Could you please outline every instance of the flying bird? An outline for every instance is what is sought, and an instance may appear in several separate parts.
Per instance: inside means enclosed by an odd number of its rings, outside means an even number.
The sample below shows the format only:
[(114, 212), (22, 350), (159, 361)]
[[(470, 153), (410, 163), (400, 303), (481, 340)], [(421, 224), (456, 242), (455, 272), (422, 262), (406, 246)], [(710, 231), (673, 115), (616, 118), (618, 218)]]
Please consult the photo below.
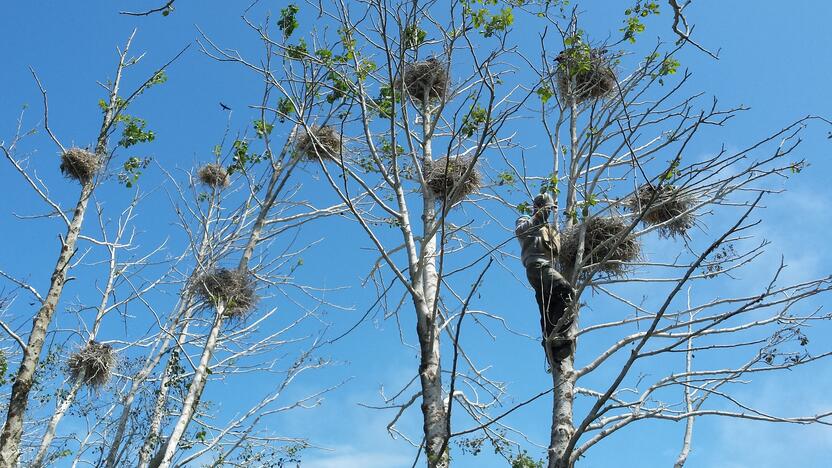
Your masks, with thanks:
[(219, 102), (219, 104), (222, 110), (229, 111), (233, 110), (228, 106), (222, 102)]

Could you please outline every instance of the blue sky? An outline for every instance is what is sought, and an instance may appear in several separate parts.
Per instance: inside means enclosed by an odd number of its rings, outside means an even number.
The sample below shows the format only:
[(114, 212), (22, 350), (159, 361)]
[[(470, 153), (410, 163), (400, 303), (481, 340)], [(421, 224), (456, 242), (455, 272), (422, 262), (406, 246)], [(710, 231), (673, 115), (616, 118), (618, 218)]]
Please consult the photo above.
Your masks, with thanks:
[[(113, 75), (116, 46), (122, 44), (133, 28), (139, 28), (132, 50), (148, 54), (127, 80), (134, 84), (198, 37), (197, 26), (218, 43), (255, 55), (258, 41), (238, 18), (244, 2), (203, 1), (197, 5), (180, 0), (173, 15), (131, 19), (116, 12), (138, 2), (20, 2), (5, 6), (0, 21), (4, 62), (0, 75), (0, 141), (12, 137), (21, 108), (27, 106), (26, 125), (35, 126), (41, 117), (40, 96), (27, 67), (34, 67), (50, 94), (50, 124), (65, 144), (90, 145), (99, 124), (101, 89), (95, 82)], [(718, 62), (688, 47), (678, 59), (694, 73), (687, 90), (717, 96), (725, 106), (742, 104), (752, 107), (724, 128), (692, 141), (689, 153), (700, 158), (726, 147), (741, 147), (799, 117), (812, 113), (829, 117), (832, 33), (827, 29), (832, 3), (735, 1), (697, 3), (689, 9), (697, 38), (711, 49), (722, 48)], [(384, 430), (391, 414), (362, 408), (357, 403), (378, 404), (381, 385), (390, 393), (411, 379), (417, 366), (415, 351), (400, 344), (397, 323), (377, 313), (350, 335), (322, 352), (337, 364), (298, 381), (291, 395), (304, 395), (350, 378), (339, 390), (328, 395), (321, 407), (268, 420), (275, 430), (287, 436), (305, 437), (325, 449), (306, 452), (303, 467), (409, 467), (415, 451), (400, 440), (392, 440)], [(218, 105), (219, 100), (234, 108), (232, 129), (245, 131), (257, 115), (246, 107), (259, 101), (260, 86), (255, 76), (238, 67), (212, 61), (193, 46), (170, 70), (168, 82), (142, 97), (133, 110), (157, 133), (157, 140), (134, 150), (168, 169), (189, 169), (208, 159), (229, 121)], [(698, 286), (708, 295), (716, 290), (741, 291), (767, 277), (782, 253), (790, 267), (789, 279), (811, 278), (829, 272), (830, 250), (826, 242), (830, 225), (828, 175), (832, 169), (826, 128), (811, 128), (798, 154), (811, 162), (807, 170), (782, 185), (789, 192), (768, 202), (758, 234), (772, 241), (771, 250), (756, 267), (739, 273), (738, 281)], [(703, 418), (697, 421), (689, 467), (822, 466), (832, 447), (830, 428), (775, 425)], [(297, 272), (298, 281), (328, 287), (350, 287), (328, 297), (352, 311), (327, 310), (325, 319), (335, 331), (348, 329), (374, 300), (374, 290), (358, 284), (375, 258), (367, 241), (355, 224), (326, 222), (304, 229), (297, 243), (323, 240)], [(4, 160), (0, 174), (7, 196), (0, 198), (0, 229), (8, 247), (0, 249), (0, 269), (28, 279), (43, 290), (56, 254), (57, 223), (41, 220), (20, 221), (13, 214), (35, 215), (45, 210)], [(519, 402), (549, 385), (537, 340), (502, 332), (497, 342), (475, 329), (463, 341), (481, 363), (490, 363), (498, 379), (508, 382), (511, 395)], [(581, 466), (669, 466), (676, 457), (683, 429), (681, 424), (647, 421), (596, 445)], [(832, 405), (821, 389), (832, 387), (831, 365), (822, 363), (783, 375), (762, 378), (736, 392), (742, 399), (774, 412), (813, 413)], [(503, 315), (512, 328), (535, 337), (538, 326), (533, 296), (520, 280), (523, 271), (518, 263), (513, 271), (500, 270), (487, 277), (474, 307)], [(78, 190), (58, 174), (56, 152), (42, 131), (24, 142), (34, 167), (51, 188), (53, 196), (68, 204)], [(173, 214), (162, 190), (155, 191), (143, 208), (141, 242), (149, 247), (171, 234), (170, 251), (182, 246), (181, 234), (172, 233)], [(267, 377), (248, 377), (211, 384), (205, 396), (218, 403), (223, 416), (239, 411), (236, 394), (260, 395), (271, 387)], [(589, 2), (583, 27), (592, 38), (616, 37), (626, 2)], [(544, 444), (548, 437), (550, 401), (543, 399), (514, 414), (507, 423), (526, 432), (533, 443)], [(334, 202), (317, 168), (302, 170), (303, 196), (326, 203)], [(115, 215), (132, 194), (110, 180), (96, 195)], [(95, 282), (81, 280), (66, 289), (62, 303), (82, 302), (95, 296)], [(670, 18), (667, 11), (651, 22), (639, 43), (650, 43), (657, 35), (668, 36)], [(501, 466), (494, 456), (465, 457), (457, 452), (454, 466)], [(153, 165), (139, 183), (144, 191), (156, 190), (165, 179)], [(416, 407), (397, 426), (409, 435), (418, 435), (421, 423)], [(594, 322), (616, 312), (598, 298), (585, 320)], [(12, 321), (22, 325), (33, 310), (18, 300)], [(660, 256), (675, 244), (654, 239), (646, 254)], [(818, 350), (828, 350), (829, 328), (814, 331)], [(402, 318), (406, 343), (416, 344), (407, 310)], [(513, 30), (520, 36), (534, 25), (520, 14)], [(105, 325), (106, 332), (116, 338), (124, 324), (114, 319)], [(709, 219), (714, 232), (729, 220), (718, 212)], [(54, 326), (75, 326), (74, 317), (59, 315)], [(316, 19), (302, 15), (300, 33), (307, 32)], [(534, 134), (522, 135), (528, 145), (544, 145)], [(266, 5), (275, 14), (287, 2), (271, 2)], [(530, 454), (542, 457), (543, 451), (525, 442)], [(604, 346), (600, 343), (585, 343), (589, 350)], [(71, 334), (58, 337), (74, 345)], [(75, 422), (67, 421), (63, 430), (70, 431)]]

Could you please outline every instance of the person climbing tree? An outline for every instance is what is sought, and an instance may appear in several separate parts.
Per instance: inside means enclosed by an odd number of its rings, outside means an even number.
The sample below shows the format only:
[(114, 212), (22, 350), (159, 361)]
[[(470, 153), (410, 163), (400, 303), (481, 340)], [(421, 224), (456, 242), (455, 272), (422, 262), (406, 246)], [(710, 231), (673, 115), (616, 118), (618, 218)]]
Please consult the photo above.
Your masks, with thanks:
[(528, 280), (535, 291), (535, 297), (538, 305), (543, 336), (542, 343), (551, 367), (570, 354), (574, 345), (573, 341), (562, 335), (572, 325), (572, 317), (567, 312), (574, 297), (574, 289), (554, 267), (553, 263), (559, 248), (559, 240), (556, 232), (548, 222), (549, 215), (554, 204), (552, 199), (547, 193), (536, 196), (533, 202), (533, 211), (531, 216), (522, 216), (516, 220), (515, 234), (521, 246), (521, 260), (525, 268)]

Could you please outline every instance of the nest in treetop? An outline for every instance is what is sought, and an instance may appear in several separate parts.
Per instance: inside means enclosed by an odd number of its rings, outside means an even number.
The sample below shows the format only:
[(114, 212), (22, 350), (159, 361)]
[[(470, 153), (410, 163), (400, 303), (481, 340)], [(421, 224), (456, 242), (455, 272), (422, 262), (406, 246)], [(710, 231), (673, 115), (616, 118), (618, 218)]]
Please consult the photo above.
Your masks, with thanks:
[(558, 63), (556, 72), (557, 82), (560, 94), (568, 101), (574, 100), (578, 103), (591, 99), (603, 98), (616, 91), (617, 87), (617, 78), (605, 49), (601, 48), (590, 48), (585, 45), (578, 45), (561, 52), (556, 59)]
[(342, 136), (334, 127), (326, 125), (321, 126), (313, 125), (308, 132), (304, 132), (299, 135), (296, 144), (296, 150), (305, 157), (310, 160), (327, 159), (339, 160), (343, 149), (342, 144)]
[(213, 163), (209, 163), (199, 168), (197, 174), (200, 181), (207, 186), (214, 188), (223, 188), (228, 186), (230, 182), (227, 170), (221, 165)]
[(424, 61), (409, 63), (405, 64), (402, 71), (394, 84), (396, 90), (402, 89), (402, 83), (407, 93), (415, 100), (422, 102), (426, 96), (430, 100), (443, 98), (446, 94), (448, 88), (449, 80), (446, 65), (435, 58), (430, 58)]
[(224, 307), (223, 315), (227, 317), (241, 317), (253, 310), (258, 299), (255, 289), (255, 281), (251, 272), (234, 269), (216, 268), (197, 277), (191, 287), (192, 291), (199, 300), (214, 307), (220, 306)]
[(445, 157), (432, 161), (424, 161), (424, 173), (427, 184), (436, 197), (441, 200), (450, 195), (455, 187), (454, 199), (450, 201), (454, 203), (471, 194), (481, 186), (481, 176), (475, 167), (465, 176), (466, 172), (471, 164), (471, 160), (463, 157)]
[[(582, 265), (595, 265), (598, 270), (611, 275), (623, 275), (626, 271), (626, 262), (631, 262), (636, 260), (640, 257), (641, 247), (637, 239), (630, 234), (622, 239), (618, 238), (630, 225), (625, 218), (620, 216), (602, 217), (590, 217), (587, 222), (573, 226), (562, 233), (558, 259), (564, 272), (569, 272), (574, 268), (578, 250), (582, 225), (586, 227), (582, 260)], [(604, 259), (603, 265), (596, 265)]]
[(688, 230), (694, 226), (695, 216), (690, 210), (696, 204), (696, 198), (689, 193), (687, 193), (672, 185), (665, 185), (658, 189), (649, 185), (643, 185), (636, 194), (629, 197), (626, 201), (628, 208), (635, 213), (644, 212), (642, 221), (649, 225), (662, 225), (659, 229), (659, 234), (663, 237), (673, 237), (680, 236), (685, 237)]
[(70, 148), (61, 155), (61, 159), (60, 170), (66, 177), (77, 180), (84, 184), (88, 183), (96, 174), (100, 170), (102, 163), (101, 159), (93, 153), (81, 148)]
[(91, 339), (82, 349), (71, 355), (67, 363), (72, 380), (83, 378), (83, 383), (89, 386), (98, 388), (104, 385), (109, 381), (111, 374), (116, 362), (116, 357), (111, 345), (104, 343), (99, 343)]

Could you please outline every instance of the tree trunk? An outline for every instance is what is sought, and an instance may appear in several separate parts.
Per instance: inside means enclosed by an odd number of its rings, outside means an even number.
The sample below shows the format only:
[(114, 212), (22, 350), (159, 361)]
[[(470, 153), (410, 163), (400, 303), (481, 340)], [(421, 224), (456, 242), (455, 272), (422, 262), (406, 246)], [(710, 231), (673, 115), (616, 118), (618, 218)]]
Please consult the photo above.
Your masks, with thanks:
[[(134, 378), (129, 391), (122, 403), (122, 412), (119, 417), (116, 432), (104, 463), (104, 467), (108, 468), (112, 468), (116, 466), (117, 460), (126, 429), (129, 417), (132, 410), (132, 405), (144, 382), (161, 359), (170, 342), (170, 338), (166, 338), (159, 350), (158, 356), (150, 360), (139, 374)], [(166, 381), (167, 371), (162, 378), (162, 387), (160, 387), (160, 394), (165, 389), (164, 384)]]
[(564, 454), (569, 442), (575, 431), (573, 420), (573, 412), (574, 392), (576, 380), (576, 375), (574, 367), (574, 352), (552, 369), (553, 391), (553, 408), (550, 445), (548, 451), (548, 468), (570, 468), (574, 465), (569, 461), (568, 456), (564, 460)]
[(83, 187), (72, 218), (55, 267), (51, 276), (50, 288), (44, 301), (33, 321), (33, 325), (23, 357), (12, 387), (7, 416), (0, 439), (0, 468), (9, 468), (16, 465), (19, 457), (19, 447), (23, 429), (23, 423), (28, 401), (28, 397), (34, 381), (34, 377), (47, 332), (65, 284), (67, 271), (72, 257), (76, 249), (76, 245), (88, 204), (94, 185), (94, 181), (88, 181)]
[[(436, 303), (439, 279), (437, 269), (437, 243), (435, 230), (436, 220), (435, 197), (429, 187), (423, 191), (423, 230), (422, 249), (415, 285), (420, 285), (421, 298), (414, 298), (414, 304), (417, 315), (417, 333), (420, 345), (420, 358), (419, 375), (422, 393), (422, 403), (424, 442), (428, 468), (443, 468), (449, 466), (449, 454), (447, 449), (448, 431), (447, 410), (443, 395), (440, 353), (440, 328), (438, 307)], [(431, 111), (425, 105), (422, 109), (422, 121), (424, 138), (422, 149), (425, 163), (432, 161)]]
[(422, 409), (424, 425), (425, 448), (428, 461), (427, 465), (431, 468), (440, 468), (448, 466), (448, 451), (440, 452), (448, 437), (447, 428), (447, 414), (443, 397), (438, 332), (438, 328), (435, 321), (420, 315), (418, 324), (421, 355), (419, 374), (422, 391)]
[[(56, 433), (58, 424), (74, 401), (80, 388), (84, 384), (85, 378), (85, 373), (83, 368), (71, 386), (70, 390), (64, 399), (58, 405), (55, 412), (49, 422), (46, 430), (43, 436), (37, 453), (31, 465), (33, 467), (38, 467), (42, 466), (44, 458), (53, 440)], [(102, 294), (102, 299), (98, 307), (92, 330), (89, 336), (89, 342), (93, 341), (96, 337), (99, 330), (105, 313), (108, 300), (113, 291), (117, 268), (116, 253), (115, 247), (110, 247), (109, 273), (107, 283)], [(115, 243), (120, 242), (120, 237), (116, 237)]]
[[(158, 443), (162, 420), (164, 416), (164, 409), (167, 399), (168, 392), (170, 388), (171, 373), (171, 369), (173, 361), (172, 355), (161, 378), (159, 389), (153, 407), (152, 415), (147, 434), (139, 453), (139, 459), (138, 468), (145, 468), (149, 466), (151, 457), (154, 449)], [(186, 337), (187, 322), (178, 338), (177, 349), (181, 349)]]
[(30, 467), (35, 468), (40, 468), (43, 464), (45, 458), (49, 448), (54, 438), (58, 424), (74, 400), (77, 393), (83, 384), (85, 376), (85, 372), (82, 368), (66, 397), (56, 409), (55, 414), (51, 417), (37, 453)]
[[(566, 337), (572, 340), (573, 346), (570, 354), (560, 362), (551, 365), (553, 388), (553, 403), (551, 431), (548, 452), (548, 468), (572, 468), (571, 454), (565, 454), (569, 442), (575, 431), (573, 419), (573, 409), (576, 380), (574, 362), (577, 346), (578, 319), (580, 298), (576, 295), (571, 306), (572, 310), (566, 312), (574, 314), (571, 327), (566, 331)], [(576, 225), (577, 193), (575, 180), (579, 161), (579, 141), (577, 127), (577, 102), (573, 99), (569, 104), (569, 132), (570, 138), (569, 169), (566, 203), (566, 228), (572, 228)], [(580, 276), (580, 265), (583, 259), (584, 237), (580, 232), (574, 270), (560, 272), (575, 287)], [(573, 79), (570, 85), (574, 90), (575, 83)]]
[(178, 445), (195, 413), (198, 399), (207, 378), (210, 359), (213, 353), (222, 324), (225, 310), (225, 305), (221, 303), (217, 305), (215, 319), (206, 341), (199, 364), (196, 370), (187, 395), (183, 403), (181, 414), (175, 425), (172, 433), (164, 447), (164, 455), (158, 467), (162, 468), (169, 468), (173, 457), (177, 450)]

